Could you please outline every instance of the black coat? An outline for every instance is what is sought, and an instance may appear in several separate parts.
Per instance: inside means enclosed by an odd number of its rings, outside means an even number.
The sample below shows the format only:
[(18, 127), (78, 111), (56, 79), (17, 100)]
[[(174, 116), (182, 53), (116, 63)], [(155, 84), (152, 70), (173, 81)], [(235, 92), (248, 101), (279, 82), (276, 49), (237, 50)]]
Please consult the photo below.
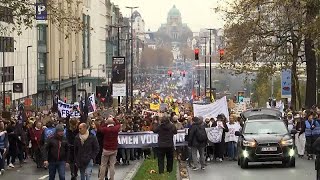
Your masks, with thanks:
[(99, 145), (98, 141), (96, 137), (90, 133), (86, 141), (84, 141), (84, 144), (81, 144), (81, 140), (79, 136), (79, 135), (75, 138), (74, 147), (75, 161), (77, 165), (80, 169), (85, 169), (88, 165), (90, 161), (91, 160), (95, 160), (95, 159), (99, 152)]
[(159, 135), (158, 138), (158, 147), (174, 147), (173, 138), (174, 135), (177, 134), (177, 130), (175, 126), (175, 125), (170, 122), (165, 122), (158, 126), (153, 129), (154, 133), (157, 133)]
[(205, 128), (204, 124), (202, 124), (204, 123), (200, 121), (198, 122), (194, 122), (189, 130), (188, 135), (188, 146), (193, 147), (206, 147), (207, 143), (207, 141), (201, 142), (199, 142), (197, 137), (195, 136), (197, 136), (196, 132), (203, 128)]
[(59, 137), (56, 135), (52, 138), (48, 139), (46, 143), (45, 144), (43, 151), (43, 157), (44, 161), (53, 162), (68, 161), (69, 149), (68, 143), (66, 139), (63, 137)]

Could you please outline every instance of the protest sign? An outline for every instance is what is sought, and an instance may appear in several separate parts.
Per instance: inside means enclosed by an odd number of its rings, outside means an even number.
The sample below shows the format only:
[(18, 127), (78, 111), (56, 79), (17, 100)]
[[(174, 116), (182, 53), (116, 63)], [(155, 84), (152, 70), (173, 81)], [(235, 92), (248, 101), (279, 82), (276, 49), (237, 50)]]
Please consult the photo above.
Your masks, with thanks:
[[(158, 134), (154, 133), (150, 131), (145, 131), (147, 132), (129, 132), (131, 133), (124, 132), (120, 132), (118, 138), (119, 149), (120, 148), (142, 148), (153, 147), (157, 147), (158, 141)], [(207, 135), (210, 142), (217, 143), (221, 142), (222, 134), (222, 129), (218, 128), (206, 128)], [(178, 134), (174, 135), (173, 140), (174, 146), (186, 146), (189, 144), (188, 143), (185, 139), (186, 133), (189, 129), (185, 129), (181, 130), (178, 130)]]
[(214, 103), (203, 105), (197, 104), (193, 104), (194, 114), (194, 116), (202, 116), (204, 119), (209, 118), (215, 118), (220, 114), (224, 114), (228, 120), (229, 118), (228, 104), (227, 101), (226, 96), (224, 96), (224, 97), (220, 99), (215, 101)]

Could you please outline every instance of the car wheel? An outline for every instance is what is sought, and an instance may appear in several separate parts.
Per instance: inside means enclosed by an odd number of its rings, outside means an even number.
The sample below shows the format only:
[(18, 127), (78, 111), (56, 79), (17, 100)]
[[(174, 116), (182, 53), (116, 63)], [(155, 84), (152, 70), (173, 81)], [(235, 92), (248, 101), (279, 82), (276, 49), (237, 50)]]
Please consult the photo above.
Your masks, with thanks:
[(295, 158), (294, 158), (290, 160), (283, 160), (282, 162), (282, 166), (286, 168), (295, 167)]
[(241, 158), (240, 161), (240, 165), (242, 169), (247, 169), (248, 167), (248, 160), (247, 160), (243, 158)]
[(295, 165), (295, 158), (293, 158), (290, 162), (289, 167), (293, 167), (294, 169)]

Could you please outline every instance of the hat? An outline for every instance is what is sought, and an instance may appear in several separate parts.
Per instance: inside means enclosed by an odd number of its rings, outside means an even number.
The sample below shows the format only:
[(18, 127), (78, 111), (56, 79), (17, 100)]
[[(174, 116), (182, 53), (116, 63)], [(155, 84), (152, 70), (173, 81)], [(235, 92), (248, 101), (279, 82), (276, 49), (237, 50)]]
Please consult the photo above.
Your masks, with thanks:
[(287, 115), (288, 116), (292, 115), (291, 116), (293, 115), (292, 112), (288, 112)]
[(62, 124), (58, 124), (55, 129), (56, 129), (56, 132), (59, 132), (64, 131), (64, 126)]
[(201, 116), (198, 117), (201, 122), (202, 122), (204, 118)]

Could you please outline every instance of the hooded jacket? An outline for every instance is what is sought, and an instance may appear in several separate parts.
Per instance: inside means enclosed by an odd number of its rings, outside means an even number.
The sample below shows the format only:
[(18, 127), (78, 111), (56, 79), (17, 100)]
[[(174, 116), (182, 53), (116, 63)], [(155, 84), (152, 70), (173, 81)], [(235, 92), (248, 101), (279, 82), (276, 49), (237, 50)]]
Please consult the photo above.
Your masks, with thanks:
[(158, 134), (158, 147), (174, 147), (173, 137), (176, 133), (177, 135), (177, 130), (174, 124), (173, 124), (169, 121), (165, 121), (167, 122), (164, 122), (160, 125), (154, 128), (153, 131), (153, 132)]
[(188, 135), (188, 146), (193, 147), (206, 147), (207, 143), (206, 141), (202, 142), (199, 142), (196, 136), (197, 136), (197, 133), (196, 132), (202, 128), (205, 128), (205, 126), (204, 126), (202, 121), (198, 120), (199, 121), (194, 122), (189, 130)]

